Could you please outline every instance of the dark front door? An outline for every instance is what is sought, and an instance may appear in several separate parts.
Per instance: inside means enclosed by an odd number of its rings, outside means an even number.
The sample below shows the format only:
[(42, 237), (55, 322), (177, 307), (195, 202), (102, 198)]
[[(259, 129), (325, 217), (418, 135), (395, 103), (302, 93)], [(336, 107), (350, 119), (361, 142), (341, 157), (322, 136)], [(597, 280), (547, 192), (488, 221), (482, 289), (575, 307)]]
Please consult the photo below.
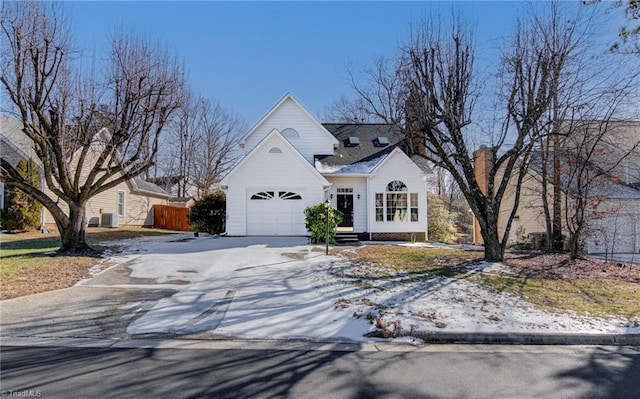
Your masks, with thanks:
[(353, 194), (337, 194), (337, 210), (343, 213), (343, 220), (339, 227), (353, 227)]

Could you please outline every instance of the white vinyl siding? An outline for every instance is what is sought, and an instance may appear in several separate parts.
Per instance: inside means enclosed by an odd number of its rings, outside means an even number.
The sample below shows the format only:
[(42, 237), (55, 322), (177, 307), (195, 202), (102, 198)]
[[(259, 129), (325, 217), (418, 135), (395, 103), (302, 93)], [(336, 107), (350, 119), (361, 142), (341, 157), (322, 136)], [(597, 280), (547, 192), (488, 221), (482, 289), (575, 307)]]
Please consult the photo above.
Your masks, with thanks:
[(288, 140), (309, 163), (313, 163), (314, 159), (314, 155), (329, 155), (333, 154), (333, 147), (332, 136), (325, 131), (318, 123), (311, 118), (292, 99), (287, 99), (254, 130), (250, 136), (245, 138), (244, 153), (247, 154), (264, 138), (271, 132), (274, 128), (281, 132), (287, 129), (295, 129), (299, 135), (299, 138), (292, 138)]
[(333, 184), (329, 192), (330, 196), (332, 195), (330, 201), (333, 208), (337, 208), (337, 194), (341, 191), (350, 189), (353, 196), (353, 226), (354, 232), (367, 232), (367, 190), (366, 177), (333, 176), (327, 175), (326, 179)]
[[(270, 210), (280, 214), (280, 207), (287, 206), (300, 207), (301, 211), (291, 211), (296, 216), (291, 222), (299, 226), (304, 224), (304, 208), (324, 201), (324, 194), (323, 185), (327, 183), (309, 164), (305, 165), (305, 160), (296, 155), (290, 147), (283, 142), (284, 138), (279, 135), (272, 135), (253, 152), (227, 177), (227, 217), (226, 224), (227, 234), (233, 236), (244, 236), (249, 234), (247, 226), (263, 225), (263, 221), (252, 220), (258, 217), (256, 211), (258, 207), (276, 207)], [(250, 199), (254, 194), (267, 191), (279, 195), (279, 191), (297, 193), (302, 196), (302, 200), (284, 201), (288, 204), (257, 205), (250, 209)], [(270, 149), (276, 147), (282, 149), (282, 153), (269, 153)], [(293, 233), (297, 235), (307, 234), (298, 230)]]
[[(426, 213), (426, 184), (421, 171), (404, 153), (395, 152), (377, 169), (371, 178), (369, 184), (372, 195), (371, 209), (373, 213), (371, 217), (371, 232), (377, 233), (406, 232), (426, 232), (427, 226)], [(406, 187), (406, 191), (398, 191), (392, 192), (388, 191), (388, 183), (400, 180)], [(382, 221), (380, 214), (384, 216)]]

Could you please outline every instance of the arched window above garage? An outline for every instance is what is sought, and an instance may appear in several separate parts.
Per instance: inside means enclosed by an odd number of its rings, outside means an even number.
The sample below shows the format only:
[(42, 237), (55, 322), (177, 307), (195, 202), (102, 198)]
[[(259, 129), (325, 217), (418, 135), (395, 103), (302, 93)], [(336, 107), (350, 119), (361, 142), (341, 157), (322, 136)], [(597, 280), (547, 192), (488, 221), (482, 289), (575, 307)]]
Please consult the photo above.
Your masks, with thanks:
[(292, 192), (284, 192), (282, 190), (279, 194), (280, 199), (285, 200), (301, 200), (302, 198), (300, 194)]
[(293, 139), (297, 139), (300, 138), (300, 135), (297, 130), (296, 130), (292, 128), (285, 128), (281, 133), (283, 136), (284, 137), (289, 140)]
[(274, 198), (274, 191), (263, 191), (265, 192), (260, 192), (256, 193), (251, 196), (251, 200), (270, 200)]

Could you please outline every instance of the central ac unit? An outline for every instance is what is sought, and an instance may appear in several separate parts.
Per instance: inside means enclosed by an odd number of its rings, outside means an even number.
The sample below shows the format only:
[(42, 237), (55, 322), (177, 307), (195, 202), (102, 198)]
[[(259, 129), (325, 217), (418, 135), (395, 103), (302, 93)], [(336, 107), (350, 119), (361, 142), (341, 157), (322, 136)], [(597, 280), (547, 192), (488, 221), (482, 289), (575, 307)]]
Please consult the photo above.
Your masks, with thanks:
[(118, 216), (117, 214), (109, 213), (103, 213), (101, 216), (101, 226), (104, 227), (108, 227), (113, 228), (118, 227)]

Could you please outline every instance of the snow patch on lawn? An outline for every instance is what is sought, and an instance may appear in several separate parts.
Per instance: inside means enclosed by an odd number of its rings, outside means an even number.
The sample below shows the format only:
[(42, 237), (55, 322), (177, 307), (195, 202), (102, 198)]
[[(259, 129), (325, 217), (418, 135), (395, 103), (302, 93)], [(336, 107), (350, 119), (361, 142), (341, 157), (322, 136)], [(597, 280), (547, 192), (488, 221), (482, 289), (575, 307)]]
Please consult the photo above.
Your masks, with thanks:
[[(370, 265), (355, 265), (346, 260), (337, 258), (329, 263), (319, 263), (315, 265), (317, 286), (325, 295), (333, 297), (337, 305), (353, 312), (357, 317), (375, 320), (380, 325), (390, 326), (391, 330), (399, 326), (405, 334), (412, 332), (444, 332), (483, 333), (502, 332), (525, 333), (568, 333), (586, 334), (609, 333), (640, 333), (640, 327), (635, 322), (617, 318), (604, 319), (579, 315), (569, 312), (565, 313), (544, 311), (508, 293), (492, 291), (488, 288), (461, 278), (450, 278), (442, 276), (417, 276), (406, 273), (398, 274), (393, 270)], [(480, 272), (499, 272), (507, 269), (503, 264), (482, 262), (470, 274)]]

